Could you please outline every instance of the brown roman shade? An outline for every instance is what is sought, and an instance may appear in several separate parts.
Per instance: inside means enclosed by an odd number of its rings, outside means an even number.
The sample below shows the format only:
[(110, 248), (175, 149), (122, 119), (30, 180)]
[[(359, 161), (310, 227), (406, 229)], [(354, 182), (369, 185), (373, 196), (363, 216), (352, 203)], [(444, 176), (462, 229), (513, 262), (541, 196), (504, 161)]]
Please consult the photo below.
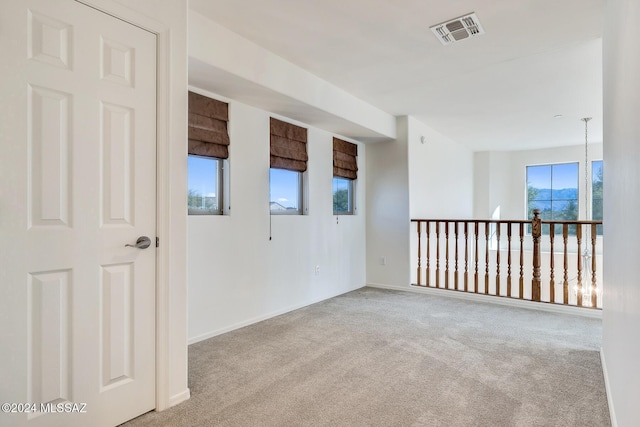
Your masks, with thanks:
[(295, 171), (302, 172), (306, 171), (308, 158), (307, 153), (307, 129), (272, 118), (270, 120), (270, 167)]
[(188, 92), (189, 116), (188, 122), (189, 126), (188, 131), (188, 153), (203, 156), (220, 158), (224, 159), (228, 158), (228, 147), (230, 143), (227, 127), (228, 117), (228, 104), (217, 100), (213, 99), (192, 92)]
[(358, 169), (357, 162), (357, 145), (334, 137), (333, 140), (333, 173), (334, 177), (338, 177), (350, 179), (357, 179), (357, 173)]

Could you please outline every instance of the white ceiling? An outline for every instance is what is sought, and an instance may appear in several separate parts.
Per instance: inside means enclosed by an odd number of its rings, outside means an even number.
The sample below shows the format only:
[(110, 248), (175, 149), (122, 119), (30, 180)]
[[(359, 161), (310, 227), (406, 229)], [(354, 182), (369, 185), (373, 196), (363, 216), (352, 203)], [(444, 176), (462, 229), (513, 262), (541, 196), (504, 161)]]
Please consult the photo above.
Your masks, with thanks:
[[(602, 142), (602, 18), (605, 0), (249, 0), (190, 0), (190, 7), (229, 29), (383, 110), (393, 115), (411, 115), (437, 131), (475, 150), (515, 150), (579, 144), (584, 142), (584, 123), (578, 119), (588, 116), (594, 118), (589, 124), (589, 142)], [(476, 12), (486, 34), (444, 47), (428, 28), (433, 25), (472, 12)]]

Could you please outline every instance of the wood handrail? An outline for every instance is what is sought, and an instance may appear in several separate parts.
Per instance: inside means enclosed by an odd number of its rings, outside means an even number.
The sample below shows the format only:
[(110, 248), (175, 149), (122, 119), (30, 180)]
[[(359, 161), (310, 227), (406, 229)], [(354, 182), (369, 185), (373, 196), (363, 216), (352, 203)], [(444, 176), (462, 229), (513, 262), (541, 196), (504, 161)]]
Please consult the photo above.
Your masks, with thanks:
[[(412, 222), (457, 222), (462, 223), (467, 222), (472, 223), (476, 222), (481, 223), (510, 224), (531, 224), (532, 220), (515, 220), (493, 219), (462, 219), (458, 218), (454, 219), (430, 218), (426, 219), (418, 218), (409, 220)], [(603, 220), (547, 220), (541, 219), (541, 224), (556, 224), (560, 225), (564, 224), (573, 225), (603, 225)]]

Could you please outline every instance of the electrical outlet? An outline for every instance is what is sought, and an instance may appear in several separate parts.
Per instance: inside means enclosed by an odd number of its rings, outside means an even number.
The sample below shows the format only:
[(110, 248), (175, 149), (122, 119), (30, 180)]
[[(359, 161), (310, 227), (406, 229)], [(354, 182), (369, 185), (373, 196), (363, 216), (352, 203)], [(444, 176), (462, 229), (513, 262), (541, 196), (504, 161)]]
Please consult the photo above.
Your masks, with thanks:
[(320, 267), (321, 266), (317, 265), (315, 267), (315, 275), (319, 275), (320, 273)]
[(382, 256), (379, 260), (379, 264), (383, 266), (386, 265), (386, 257)]

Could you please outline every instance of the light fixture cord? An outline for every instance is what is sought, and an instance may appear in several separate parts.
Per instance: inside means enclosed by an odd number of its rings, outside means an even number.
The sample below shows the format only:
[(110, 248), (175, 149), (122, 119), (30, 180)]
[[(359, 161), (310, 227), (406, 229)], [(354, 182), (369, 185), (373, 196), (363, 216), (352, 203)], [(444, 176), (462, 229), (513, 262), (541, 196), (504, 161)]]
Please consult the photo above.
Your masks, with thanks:
[(584, 189), (585, 193), (585, 219), (587, 220), (589, 219), (588, 200), (588, 180), (589, 176), (588, 157), (588, 122), (591, 118), (584, 118), (585, 126), (585, 184)]
[[(591, 118), (587, 117), (582, 119), (585, 124), (585, 184), (584, 188), (585, 210), (585, 220), (589, 220), (588, 194), (589, 184), (589, 174), (588, 151), (588, 123)], [(590, 254), (588, 241), (589, 242), (591, 227), (587, 226), (587, 231), (585, 235), (586, 240), (585, 245), (584, 252), (585, 274), (586, 272), (585, 279), (589, 280), (587, 276), (591, 274), (589, 263)], [(585, 292), (587, 288), (585, 285)]]

